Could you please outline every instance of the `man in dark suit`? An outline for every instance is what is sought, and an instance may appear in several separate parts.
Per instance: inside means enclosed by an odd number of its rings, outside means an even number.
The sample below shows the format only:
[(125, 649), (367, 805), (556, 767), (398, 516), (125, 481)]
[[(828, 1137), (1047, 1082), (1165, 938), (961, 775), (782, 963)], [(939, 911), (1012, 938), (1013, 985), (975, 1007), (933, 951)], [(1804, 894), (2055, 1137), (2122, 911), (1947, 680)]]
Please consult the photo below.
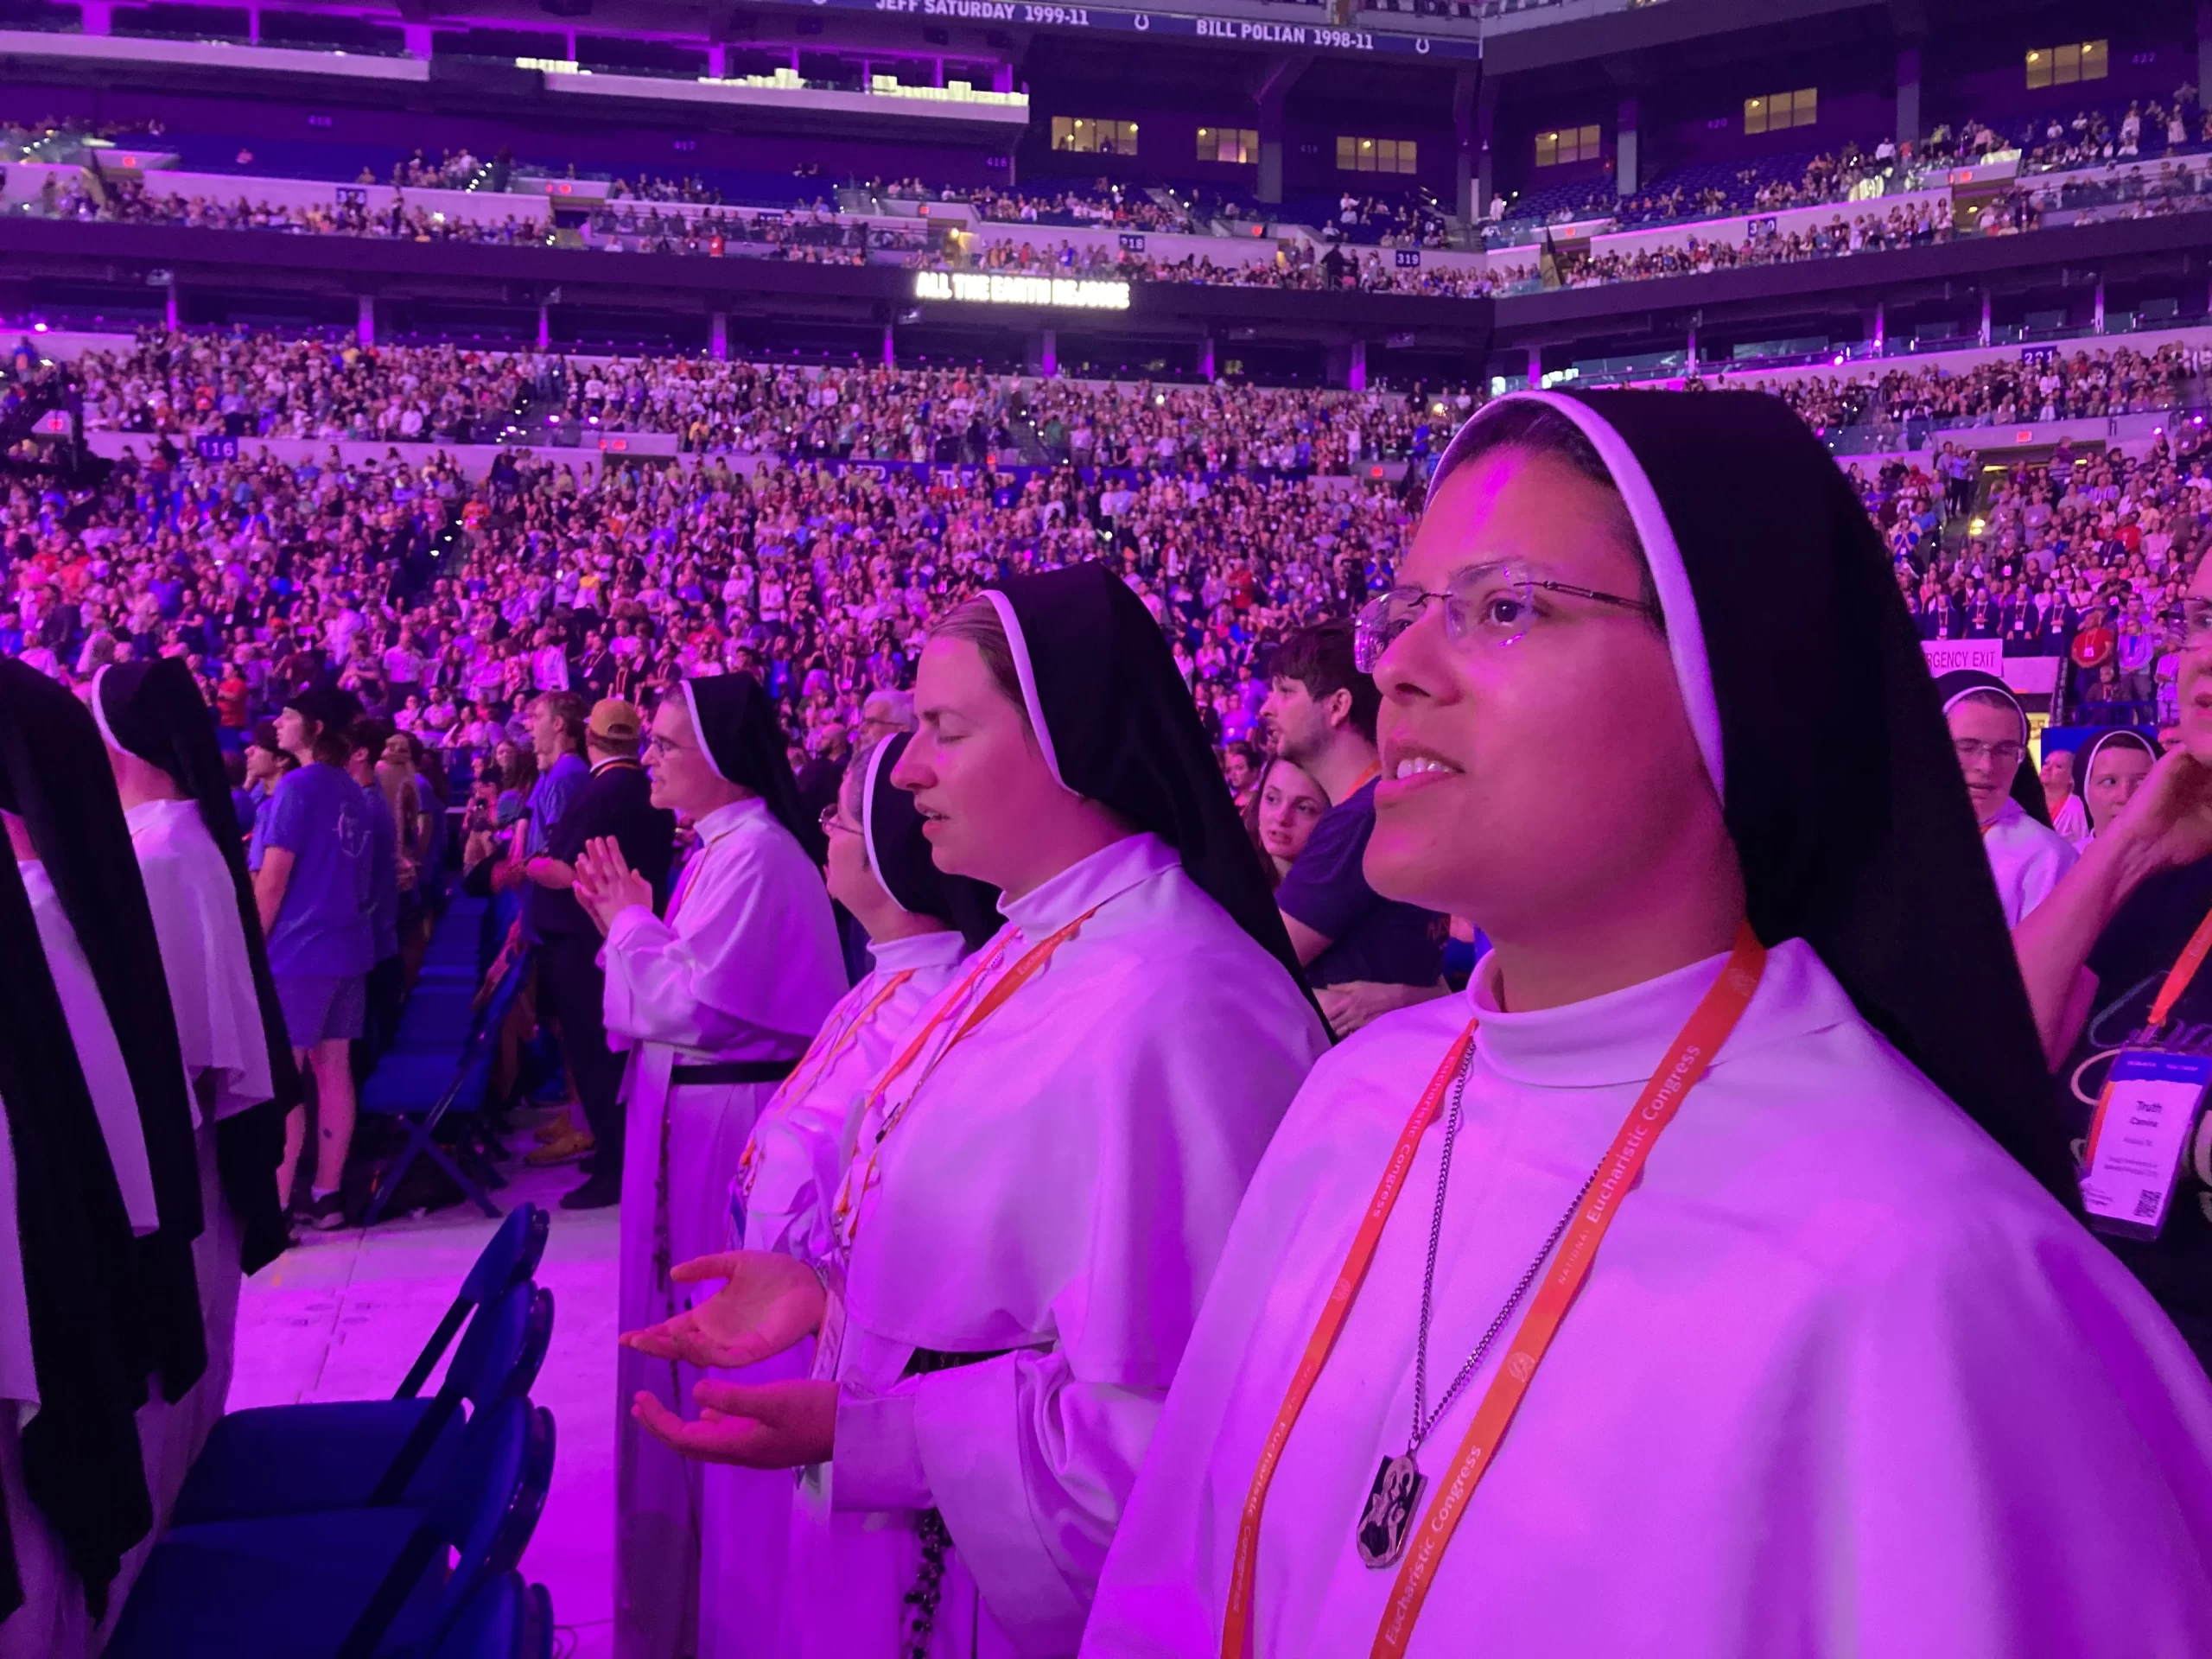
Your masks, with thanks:
[(618, 1098), (625, 1061), (608, 1049), (603, 1021), (604, 976), (595, 962), (602, 936), (573, 894), (574, 861), (588, 840), (611, 836), (630, 866), (664, 893), (673, 854), (675, 815), (651, 805), (651, 782), (637, 758), (642, 721), (634, 705), (609, 698), (594, 705), (585, 730), (590, 774), (550, 830), (545, 847), (527, 863), (526, 919), (537, 944), (540, 1009), (556, 1026), (563, 1054), (589, 1130), (572, 1133), (569, 1151), (593, 1150), (593, 1163), (586, 1182), (561, 1199), (563, 1208), (587, 1209), (613, 1205), (620, 1196), (624, 1116)]

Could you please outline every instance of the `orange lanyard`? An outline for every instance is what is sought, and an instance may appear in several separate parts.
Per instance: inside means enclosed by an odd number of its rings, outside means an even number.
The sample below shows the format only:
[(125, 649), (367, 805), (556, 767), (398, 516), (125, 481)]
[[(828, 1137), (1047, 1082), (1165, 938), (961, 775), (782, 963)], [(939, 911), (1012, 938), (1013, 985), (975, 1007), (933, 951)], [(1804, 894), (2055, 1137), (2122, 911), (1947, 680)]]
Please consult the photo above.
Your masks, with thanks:
[(796, 1067), (762, 1109), (741, 1156), (738, 1180), (741, 1195), (748, 1200), (757, 1175), (760, 1127), (780, 1115), (789, 1103), (798, 1100), (818, 1083), (830, 1066), (893, 994), (914, 976), (915, 969), (906, 969), (893, 974), (863, 1006), (843, 1024), (826, 1025)]
[(734, 826), (701, 844), (687, 861), (673, 892), (663, 918), (664, 924), (671, 928), (683, 903), (690, 894), (702, 870), (710, 850), (734, 832)]
[(2153, 1032), (2164, 1027), (2171, 1014), (2172, 1009), (2200, 969), (2209, 952), (2212, 952), (2212, 912), (2209, 912), (2195, 930), (2172, 969), (2166, 977), (2148, 1014), (2148, 1027)]
[[(1726, 963), (1633, 1105), (1595, 1175), (1464, 1438), (1433, 1506), (1412, 1535), (1371, 1652), (1376, 1656), (1402, 1654), (1446, 1545), (1572, 1302), (1586, 1278), (1599, 1243), (1656, 1140), (1736, 1025), (1760, 981), (1766, 953), (1745, 924)], [(1261, 1452), (1240, 1519), (1222, 1639), (1223, 1659), (1240, 1659), (1249, 1649), (1260, 1527), (1268, 1491), (1287, 1441), (1351, 1310), (1418, 1147), (1473, 1039), (1478, 1021), (1470, 1020), (1424, 1090), (1391, 1155)]]
[[(880, 1149), (893, 1130), (903, 1121), (931, 1076), (945, 1058), (1044, 967), (1060, 946), (1073, 938), (1101, 906), (1094, 905), (1027, 951), (994, 984), (927, 1065), (906, 1099), (885, 1115), (864, 1157), (857, 1156), (849, 1163), (835, 1204), (833, 1220), (839, 1243), (849, 1256), (857, 1230), (859, 1205), (876, 1179)], [(871, 1089), (861, 1118), (879, 1109), (892, 1084), (914, 1064), (940, 1026), (957, 1013), (982, 979), (1004, 958), (1003, 942), (963, 981), (957, 992), (946, 1000)]]

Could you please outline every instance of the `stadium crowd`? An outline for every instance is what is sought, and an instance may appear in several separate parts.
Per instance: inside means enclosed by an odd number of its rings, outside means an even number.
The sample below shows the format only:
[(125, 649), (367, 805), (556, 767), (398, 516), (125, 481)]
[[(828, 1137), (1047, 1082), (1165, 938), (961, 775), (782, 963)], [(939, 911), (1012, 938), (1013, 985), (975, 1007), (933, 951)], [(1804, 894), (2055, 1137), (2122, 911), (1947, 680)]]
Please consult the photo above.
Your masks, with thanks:
[(2183, 596), (2212, 533), (2212, 443), (2193, 425), (2178, 443), (2160, 436), (2140, 459), (2063, 442), (2048, 461), (2008, 469), (1975, 501), (1973, 459), (1952, 443), (1942, 445), (1929, 470), (1891, 461), (1872, 475), (1855, 463), (1847, 469), (1891, 547), (1900, 588), (1925, 639), (2001, 639), (2008, 656), (2073, 655), (2062, 712), (2075, 725), (2173, 723)]
[(1087, 480), (1077, 472), (927, 476), (804, 462), (746, 474), (716, 458), (699, 466), (575, 463), (520, 451), (473, 483), (450, 461), (206, 461), (163, 440), (126, 453), (93, 499), (73, 510), (19, 484), (8, 499), (0, 651), (74, 680), (113, 660), (183, 655), (234, 732), (245, 733), (304, 684), (332, 679), (446, 756), (462, 781), (485, 763), (513, 765), (512, 721), (531, 694), (553, 689), (649, 696), (687, 675), (747, 667), (774, 693), (795, 742), (836, 747), (871, 691), (904, 683), (928, 621), (986, 580), (1100, 555), (1118, 562), (1173, 638), (1176, 659), (1222, 742), (1248, 739), (1266, 687), (1255, 677), (1264, 644), (1294, 622), (1343, 612), (1389, 574), (1406, 532), (1404, 503), (1383, 485), (1328, 490), (1256, 474), (1161, 472)]
[[(1031, 380), (957, 370), (804, 369), (672, 359), (569, 360), (552, 356), (149, 333), (130, 353), (87, 353), (76, 366), (88, 428), (143, 433), (93, 502), (76, 507), (18, 486), (9, 508), (7, 650), (45, 649), (54, 669), (83, 674), (114, 652), (188, 654), (244, 721), (270, 711), (301, 651), (442, 746), (481, 712), (562, 683), (654, 683), (744, 654), (778, 692), (795, 734), (849, 723), (869, 688), (897, 683), (923, 618), (989, 573), (1103, 551), (1121, 556), (1179, 631), (1179, 662), (1207, 694), (1224, 741), (1247, 734), (1255, 650), (1283, 625), (1339, 610), (1392, 567), (1405, 520), (1397, 493), (1340, 475), (1386, 455), (1421, 464), (1473, 397)], [(1944, 442), (1932, 470), (1848, 468), (1897, 558), (1901, 580), (1931, 637), (2015, 637), (2054, 652), (2092, 617), (2155, 638), (2212, 523), (2212, 485), (2193, 425), (2139, 463), (2088, 452), (2018, 474), (1977, 504), (1964, 449)], [(2203, 353), (2171, 346), (1938, 371), (1810, 376), (1770, 386), (1816, 428), (2005, 422), (2177, 407), (2195, 395)], [(702, 463), (594, 464), (517, 448), (473, 482), (450, 461), (204, 459), (191, 440), (226, 435), (463, 441), (548, 417), (677, 435)], [(965, 475), (847, 462), (967, 463)]]
[(571, 359), (547, 354), (464, 351), (448, 346), (372, 347), (268, 334), (194, 335), (147, 333), (130, 352), (87, 351), (75, 363), (87, 429), (184, 435), (479, 442), (566, 422), (612, 432), (676, 433), (685, 450), (909, 461), (1058, 461), (1105, 467), (1196, 465), (1209, 472), (1254, 467), (1330, 474), (1425, 448), (1435, 406), (1395, 395), (1217, 385), (1156, 385), (991, 376), (958, 369), (804, 368), (675, 357)]
[(1904, 426), (1918, 420), (1938, 425), (1987, 425), (2155, 412), (2189, 407), (2204, 401), (2201, 380), (2212, 356), (2205, 347), (2169, 344), (2146, 353), (2124, 347), (2070, 353), (2053, 347), (2046, 361), (2030, 363), (2014, 356), (1952, 372), (1940, 367), (1902, 367), (1748, 383), (1748, 388), (1779, 394), (1818, 432), (1866, 426)]

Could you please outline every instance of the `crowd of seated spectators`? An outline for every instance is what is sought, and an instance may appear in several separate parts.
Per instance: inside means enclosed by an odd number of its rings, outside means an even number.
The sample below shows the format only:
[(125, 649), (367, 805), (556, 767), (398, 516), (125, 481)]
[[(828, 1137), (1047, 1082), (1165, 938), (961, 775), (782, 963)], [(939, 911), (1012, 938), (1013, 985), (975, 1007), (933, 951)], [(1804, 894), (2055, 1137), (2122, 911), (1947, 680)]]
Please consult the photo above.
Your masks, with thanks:
[[(467, 188), (486, 164), (463, 147), (457, 150), (443, 150), (435, 162), (429, 162), (421, 148), (392, 167), (388, 182), (396, 188), (459, 189)], [(378, 182), (372, 169), (365, 166), (356, 181), (365, 185)]]
[(2012, 359), (1985, 362), (1955, 372), (1937, 366), (1905, 366), (1802, 376), (1785, 380), (1731, 380), (1731, 386), (1768, 391), (1782, 397), (1817, 432), (1870, 426), (1902, 429), (1917, 421), (1937, 426), (1982, 426), (2167, 411), (2202, 403), (2202, 377), (2212, 362), (2212, 348), (2168, 344), (2146, 353), (2126, 347), (2078, 351), (2036, 365)]
[[(1037, 381), (959, 370), (775, 367), (677, 359), (592, 360), (276, 339), (148, 334), (130, 353), (88, 354), (76, 365), (88, 426), (143, 433), (91, 499), (10, 485), (0, 548), (0, 648), (70, 678), (134, 655), (186, 656), (229, 722), (243, 731), (308, 677), (340, 679), (447, 759), (462, 787), (485, 767), (514, 783), (514, 713), (532, 691), (564, 685), (637, 692), (695, 673), (749, 668), (778, 696), (796, 746), (851, 723), (868, 691), (906, 680), (930, 620), (983, 581), (1092, 556), (1117, 561), (1159, 617), (1220, 741), (1249, 733), (1268, 643), (1290, 623), (1344, 611), (1389, 578), (1408, 531), (1411, 493), (1368, 480), (1319, 489), (1297, 474), (1353, 472), (1374, 456), (1433, 454), (1473, 397)], [(1907, 601), (1931, 638), (2004, 636), (2012, 648), (2056, 651), (2088, 620), (2161, 641), (2185, 574), (2212, 535), (2212, 488), (2195, 427), (2139, 462), (2064, 444), (2049, 467), (2018, 469), (1980, 503), (1964, 450), (1946, 444), (1932, 469), (1849, 463), (1847, 470), (1888, 539)], [(2084, 352), (2048, 363), (1809, 377), (1773, 387), (1817, 427), (1924, 419), (2001, 421), (2164, 408), (2193, 394), (2205, 353)], [(594, 463), (516, 446), (474, 481), (442, 454), (366, 461), (203, 457), (185, 438), (216, 434), (462, 440), (547, 417), (681, 434), (696, 459)], [(882, 460), (940, 463), (912, 471), (848, 465)]]
[[(1767, 224), (1737, 241), (1708, 240), (1692, 235), (1680, 243), (1626, 250), (1580, 249), (1554, 260), (1558, 286), (1581, 287), (1781, 264), (1950, 241), (1954, 232), (1949, 209), (1941, 202), (1921, 202), (1834, 216), (1828, 222), (1786, 231)], [(1504, 292), (1546, 283), (1541, 255), (1525, 263), (1503, 264), (1496, 255), (1488, 274), (1491, 291)]]
[[(482, 353), (447, 346), (378, 346), (254, 334), (170, 334), (148, 331), (129, 352), (87, 351), (75, 363), (86, 429), (187, 437), (250, 436), (337, 440), (485, 442), (566, 424), (606, 431), (675, 434), (686, 451), (925, 462), (1073, 462), (1078, 465), (1337, 474), (1427, 450), (1434, 405), (1419, 397), (1223, 385), (1179, 386), (1031, 379), (957, 370), (772, 366), (679, 356), (573, 359), (541, 353)], [(1452, 392), (1447, 410), (1472, 407), (1465, 392)]]
[(696, 176), (674, 179), (641, 174), (636, 180), (616, 176), (609, 186), (609, 200), (633, 200), (654, 203), (677, 203), (703, 206), (721, 206), (724, 201), (722, 192)]
[(1348, 189), (1342, 195), (1333, 217), (1322, 226), (1325, 234), (1341, 241), (1395, 248), (1442, 248), (1450, 245), (1450, 228), (1446, 215), (1429, 203), (1416, 199), (1361, 197)]
[(2056, 171), (2111, 164), (2212, 145), (2212, 113), (2202, 110), (2195, 86), (2184, 84), (2168, 104), (2156, 99), (2133, 101), (2116, 115), (2102, 109), (2083, 110), (2065, 120), (2055, 115), (2025, 123), (2012, 141), (2023, 150), (2023, 171)]
[(159, 193), (136, 179), (75, 179), (64, 188), (49, 174), (38, 198), (18, 204), (19, 212), (42, 218), (226, 230), (248, 230), (304, 234), (335, 234), (417, 241), (462, 241), (511, 245), (538, 245), (549, 240), (549, 226), (543, 219), (509, 214), (499, 221), (448, 214), (397, 202), (375, 209), (363, 203), (273, 204), (241, 196), (233, 200)]
[(788, 214), (745, 213), (713, 210), (696, 214), (664, 213), (650, 204), (642, 212), (627, 203), (601, 207), (591, 215), (588, 245), (600, 250), (713, 256), (730, 252), (729, 243), (753, 255), (817, 264), (866, 264), (873, 254), (890, 257), (921, 253), (932, 245), (927, 226), (892, 226), (842, 216), (823, 207)]
[(1187, 232), (1195, 229), (1188, 211), (1177, 202), (1160, 203), (1141, 188), (1100, 179), (1092, 186), (1001, 191), (988, 187), (964, 192), (947, 189), (938, 199), (969, 201), (983, 219), (995, 221), (1066, 226), (1085, 226), (1167, 232)]
[(1278, 477), (1167, 473), (1089, 480), (1067, 468), (1031, 476), (885, 474), (801, 462), (745, 474), (723, 462), (582, 464), (516, 451), (474, 483), (448, 461), (202, 460), (160, 438), (124, 455), (96, 497), (68, 512), (26, 485), (11, 486), (0, 556), (0, 649), (73, 681), (131, 656), (182, 655), (201, 676), (225, 722), (243, 734), (301, 684), (336, 679), (450, 763), (432, 772), (464, 787), (489, 766), (493, 785), (515, 785), (526, 748), (511, 721), (534, 691), (567, 687), (636, 696), (690, 675), (741, 667), (757, 673), (781, 704), (795, 745), (852, 725), (868, 691), (906, 680), (928, 623), (980, 584), (1016, 572), (1103, 556), (1122, 568), (1163, 626), (1217, 740), (1246, 737), (1266, 688), (1257, 680), (1268, 642), (1293, 623), (1344, 611), (1388, 579), (1408, 531), (1408, 507), (1382, 486), (1322, 491)]
[(1947, 443), (1929, 470), (1894, 460), (1871, 472), (1855, 463), (1847, 469), (1888, 540), (1900, 588), (1924, 639), (2001, 639), (2007, 656), (2061, 655), (2081, 629), (2108, 629), (2114, 637), (2107, 660), (2068, 671), (2057, 713), (2068, 724), (2172, 723), (2183, 596), (2212, 536), (2212, 486), (2204, 435), (2192, 425), (2174, 442), (2162, 434), (2140, 458), (2063, 441), (2047, 463), (2013, 467), (1975, 500), (1974, 458)]

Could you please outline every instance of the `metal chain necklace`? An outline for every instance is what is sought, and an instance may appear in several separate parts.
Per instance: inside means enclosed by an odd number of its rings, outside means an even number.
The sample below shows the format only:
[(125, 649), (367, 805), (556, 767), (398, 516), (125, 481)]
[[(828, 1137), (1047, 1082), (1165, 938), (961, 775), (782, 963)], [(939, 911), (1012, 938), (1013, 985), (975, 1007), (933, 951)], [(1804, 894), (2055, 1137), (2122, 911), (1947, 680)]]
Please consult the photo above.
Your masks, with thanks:
[(1489, 1349), (1520, 1304), (1588, 1194), (1597, 1172), (1585, 1181), (1433, 1409), (1427, 1406), (1429, 1347), (1436, 1272), (1453, 1151), (1463, 1117), (1463, 1099), (1474, 1055), (1471, 1043), (1460, 1060), (1446, 1116), (1436, 1196), (1427, 1246), (1417, 1341), (1412, 1422), (1406, 1451), (1397, 1458), (1385, 1457), (1367, 1498), (1355, 1540), (1360, 1558), (1370, 1568), (1381, 1569), (1395, 1564), (1402, 1552), (1427, 1481), (1414, 1461), (1420, 1447), (1480, 1368)]

